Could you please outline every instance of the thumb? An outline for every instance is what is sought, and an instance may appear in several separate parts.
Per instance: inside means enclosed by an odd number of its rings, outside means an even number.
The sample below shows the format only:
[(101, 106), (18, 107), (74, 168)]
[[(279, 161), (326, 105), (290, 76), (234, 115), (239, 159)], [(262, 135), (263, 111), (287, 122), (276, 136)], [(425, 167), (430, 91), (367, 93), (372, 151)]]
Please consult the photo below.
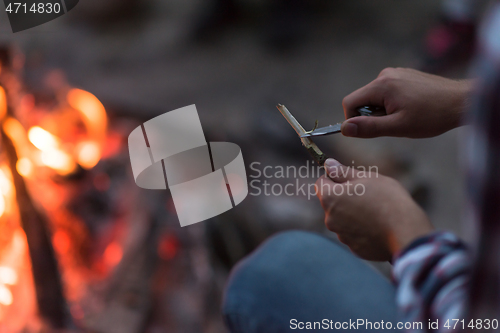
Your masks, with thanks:
[(330, 158), (325, 161), (324, 167), (325, 167), (326, 176), (333, 181), (337, 183), (343, 183), (349, 180), (356, 179), (354, 168), (349, 166), (345, 166), (341, 164), (337, 161), (331, 158)]
[(400, 136), (399, 134), (402, 130), (400, 119), (401, 119), (401, 113), (394, 113), (384, 116), (377, 117), (365, 116), (353, 117), (348, 119), (342, 123), (341, 131), (344, 136), (363, 138), (373, 138), (383, 136)]

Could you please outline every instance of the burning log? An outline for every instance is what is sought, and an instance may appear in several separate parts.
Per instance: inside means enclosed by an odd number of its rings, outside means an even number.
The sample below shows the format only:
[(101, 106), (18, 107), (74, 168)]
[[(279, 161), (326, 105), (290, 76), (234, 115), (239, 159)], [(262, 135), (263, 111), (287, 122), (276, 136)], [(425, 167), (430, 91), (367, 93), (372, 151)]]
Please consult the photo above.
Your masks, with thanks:
[[(158, 268), (159, 256), (164, 260), (172, 260), (177, 250), (167, 246), (159, 253), (159, 237), (166, 222), (163, 196), (144, 196), (129, 179), (121, 161), (126, 155), (123, 138), (131, 121), (127, 119), (108, 131), (107, 113), (101, 102), (91, 93), (74, 88), (51, 72), (40, 91), (23, 85), (17, 71), (23, 66), (21, 58), (17, 66), (0, 68), (0, 331), (15, 332), (21, 331), (36, 332), (42, 331), (46, 323), (48, 331), (80, 327), (85, 331), (108, 333), (139, 333), (149, 325), (156, 308), (153, 277)], [(151, 206), (152, 197), (162, 201)], [(144, 199), (149, 208), (136, 203)], [(0, 62), (5, 66), (2, 53), (0, 48)]]
[[(30, 255), (39, 313), (44, 320), (54, 328), (58, 329), (69, 328), (73, 326), (72, 320), (64, 297), (60, 274), (55, 255), (49, 235), (47, 220), (36, 208), (27, 189), (24, 179), (17, 170), (16, 165), (18, 162), (18, 154), (11, 139), (7, 134), (2, 127), (0, 135), (2, 148), (7, 158), (7, 162), (12, 174), (13, 182), (22, 227), (26, 235)], [(5, 70), (8, 64), (8, 58), (5, 50), (0, 50), (0, 54), (5, 56), (0, 57), (2, 70)], [(6, 100), (3, 105), (7, 107), (2, 120), (5, 120), (10, 110)]]
[(37, 211), (30, 197), (23, 179), (16, 170), (17, 154), (9, 137), (2, 131), (1, 135), (2, 145), (8, 157), (10, 167), (12, 171), (13, 179), (22, 225), (28, 241), (29, 251), (32, 263), (32, 270), (35, 283), (39, 313), (55, 328), (67, 328), (72, 326), (72, 322), (63, 293), (62, 285), (55, 255), (48, 233), (47, 226), (47, 222), (41, 213)]

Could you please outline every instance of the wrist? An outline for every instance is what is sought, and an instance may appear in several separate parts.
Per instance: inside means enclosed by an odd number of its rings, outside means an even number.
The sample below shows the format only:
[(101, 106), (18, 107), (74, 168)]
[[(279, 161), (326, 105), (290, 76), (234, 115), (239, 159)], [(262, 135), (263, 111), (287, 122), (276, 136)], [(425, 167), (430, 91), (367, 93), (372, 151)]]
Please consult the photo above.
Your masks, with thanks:
[(412, 219), (414, 221), (407, 221), (400, 223), (398, 229), (397, 227), (389, 237), (389, 243), (391, 251), (393, 255), (403, 250), (417, 239), (430, 234), (435, 231), (434, 227), (431, 224), (424, 212), (422, 211), (419, 215), (418, 220)]
[[(393, 259), (392, 263), (396, 266), (401, 259), (405, 257), (408, 253), (412, 253), (414, 249), (424, 246), (428, 244), (434, 244), (434, 246), (442, 248), (441, 254), (445, 254), (451, 250), (463, 250), (467, 251), (467, 245), (453, 233), (448, 231), (441, 231), (435, 230), (428, 234), (415, 239), (409, 244), (399, 252), (393, 254)], [(430, 255), (434, 255), (439, 254), (440, 251), (432, 251)], [(425, 257), (419, 256), (421, 259), (426, 260)], [(448, 250), (444, 250), (445, 247)]]

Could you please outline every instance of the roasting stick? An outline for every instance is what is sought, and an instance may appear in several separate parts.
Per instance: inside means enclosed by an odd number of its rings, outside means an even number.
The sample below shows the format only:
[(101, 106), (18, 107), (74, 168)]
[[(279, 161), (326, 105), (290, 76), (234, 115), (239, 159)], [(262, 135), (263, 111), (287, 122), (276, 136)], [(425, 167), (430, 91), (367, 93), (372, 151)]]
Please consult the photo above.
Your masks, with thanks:
[(325, 161), (328, 157), (324, 154), (312, 140), (310, 137), (300, 137), (308, 132), (305, 130), (289, 111), (284, 105), (278, 104), (277, 108), (285, 118), (288, 122), (294, 129), (300, 138), (303, 144), (318, 164), (318, 165), (323, 166)]

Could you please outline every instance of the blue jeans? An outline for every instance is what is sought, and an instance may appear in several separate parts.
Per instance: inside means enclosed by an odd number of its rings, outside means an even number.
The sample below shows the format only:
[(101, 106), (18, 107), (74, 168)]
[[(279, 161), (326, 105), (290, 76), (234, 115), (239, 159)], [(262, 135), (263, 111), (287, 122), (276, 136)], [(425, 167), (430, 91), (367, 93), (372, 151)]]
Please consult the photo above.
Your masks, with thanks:
[(373, 328), (382, 321), (392, 323), (393, 332), (399, 319), (395, 301), (395, 287), (384, 277), (372, 268), (336, 243), (318, 234), (300, 231), (288, 231), (270, 238), (253, 253), (239, 263), (232, 271), (225, 292), (223, 303), (223, 312), (226, 324), (232, 333), (265, 333), (305, 331), (309, 332), (330, 330), (344, 332), (353, 328), (353, 322), (362, 324), (359, 320), (365, 321), (356, 331), (363, 332), (379, 332), (385, 330)]

